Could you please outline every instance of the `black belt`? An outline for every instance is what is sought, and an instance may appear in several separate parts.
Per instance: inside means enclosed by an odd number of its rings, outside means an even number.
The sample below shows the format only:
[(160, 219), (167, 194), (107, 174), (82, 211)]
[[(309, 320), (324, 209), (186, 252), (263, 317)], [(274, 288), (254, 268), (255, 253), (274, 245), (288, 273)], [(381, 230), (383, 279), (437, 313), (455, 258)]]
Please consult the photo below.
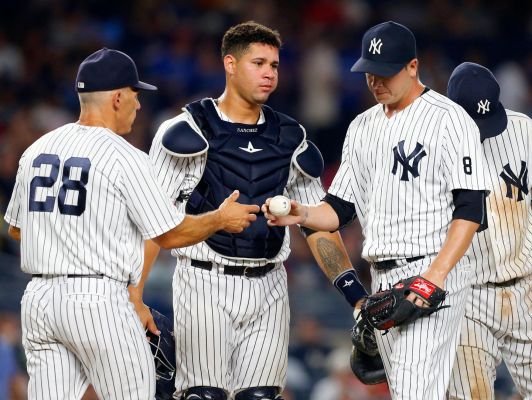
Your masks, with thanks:
[(372, 262), (372, 264), (376, 270), (380, 271), (384, 270), (388, 270), (396, 268), (401, 265), (396, 264), (398, 263), (396, 262), (403, 262), (410, 263), (424, 258), (427, 256), (418, 256), (414, 257), (401, 259), (394, 259), (377, 262)]
[(494, 287), (502, 288), (507, 287), (513, 286), (522, 278), (516, 278), (503, 282), (487, 282), (486, 285)]
[[(269, 263), (261, 267), (241, 266), (236, 266), (224, 265), (224, 274), (228, 275), (232, 275), (250, 277), (260, 277), (265, 275), (276, 267), (276, 263)], [(213, 263), (209, 261), (204, 261), (193, 259), (191, 259), (191, 266), (207, 270), (212, 271)]]
[(32, 277), (38, 278), (49, 277), (51, 278), (55, 277), (59, 277), (76, 278), (92, 278), (103, 279), (104, 275), (102, 274), (89, 275), (85, 274), (32, 274)]

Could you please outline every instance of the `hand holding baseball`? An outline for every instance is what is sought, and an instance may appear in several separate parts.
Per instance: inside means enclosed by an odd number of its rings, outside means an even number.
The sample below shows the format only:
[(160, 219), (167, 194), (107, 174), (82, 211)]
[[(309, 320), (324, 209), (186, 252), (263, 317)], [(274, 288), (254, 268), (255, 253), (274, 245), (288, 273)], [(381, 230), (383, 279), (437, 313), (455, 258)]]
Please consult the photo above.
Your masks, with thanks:
[(286, 226), (301, 223), (304, 219), (306, 214), (304, 206), (294, 200), (292, 200), (280, 195), (272, 198), (268, 198), (262, 206), (261, 208), (265, 216), (268, 220), (268, 226)]
[(290, 199), (286, 198), (286, 196), (278, 195), (272, 198), (271, 198), (268, 204), (269, 212), (275, 216), (279, 217), (280, 216), (285, 216), (289, 214), (291, 209), (291, 204)]

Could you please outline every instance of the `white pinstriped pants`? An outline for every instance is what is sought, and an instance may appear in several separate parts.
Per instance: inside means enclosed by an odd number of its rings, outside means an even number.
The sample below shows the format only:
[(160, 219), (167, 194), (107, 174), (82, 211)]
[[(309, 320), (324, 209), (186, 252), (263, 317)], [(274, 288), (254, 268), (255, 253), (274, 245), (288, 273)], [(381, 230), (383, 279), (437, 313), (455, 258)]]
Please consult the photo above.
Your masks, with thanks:
[(497, 365), (504, 360), (520, 393), (525, 400), (532, 400), (532, 275), (520, 279), (516, 284), (506, 287), (491, 285), (474, 285), (466, 307), (466, 317), (463, 325), (457, 357), (449, 390), (452, 399), (491, 400), (495, 398), (494, 387)]
[(129, 301), (126, 285), (110, 279), (53, 277), (49, 278), (34, 278), (29, 282), (22, 299), (22, 311), (23, 346), (25, 350), (29, 377), (28, 396), (30, 400), (73, 400), (81, 398), (89, 384), (93, 385), (99, 398), (107, 400), (153, 400), (155, 393), (155, 376), (154, 363), (144, 331), (132, 305)]
[(209, 271), (190, 266), (190, 260), (180, 258), (188, 264), (177, 266), (173, 280), (176, 351), (176, 388), (178, 393), (195, 386), (210, 386), (224, 389), (229, 393), (245, 388), (260, 386), (275, 386), (284, 387), (286, 378), (289, 328), (289, 309), (286, 272), (284, 267), (277, 267), (263, 277), (250, 278), (239, 276), (226, 275), (215, 270)]
[[(382, 336), (383, 331), (375, 330), (379, 350), (384, 363), (393, 400), (445, 400), (455, 358), (460, 328), (464, 315), (467, 297), (470, 292), (471, 268), (463, 258), (448, 275), (445, 283), (448, 294), (444, 304), (452, 306), (408, 324), (393, 328), (386, 334)], [(434, 257), (426, 257), (420, 260), (386, 271), (376, 271), (372, 266), (372, 292), (377, 291), (381, 282), (384, 289), (402, 279), (421, 274), (428, 268)]]

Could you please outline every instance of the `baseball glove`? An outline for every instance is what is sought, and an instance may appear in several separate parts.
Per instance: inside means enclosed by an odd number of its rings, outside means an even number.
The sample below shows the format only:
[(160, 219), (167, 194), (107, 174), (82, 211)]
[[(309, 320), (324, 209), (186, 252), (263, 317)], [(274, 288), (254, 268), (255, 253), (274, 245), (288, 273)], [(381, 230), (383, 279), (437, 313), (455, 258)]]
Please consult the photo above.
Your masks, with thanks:
[(367, 385), (371, 385), (381, 383), (386, 381), (386, 376), (382, 360), (378, 351), (375, 336), (374, 329), (368, 325), (366, 321), (359, 319), (353, 328), (351, 334), (351, 339), (353, 345), (350, 358), (350, 364), (353, 372), (361, 382)]
[[(420, 276), (415, 276), (402, 280), (393, 285), (390, 289), (378, 292), (367, 297), (362, 305), (360, 314), (363, 320), (373, 328), (381, 330), (387, 330), (398, 325), (409, 323), (447, 307), (441, 305), (446, 298), (447, 292), (429, 281)], [(426, 305), (421, 307), (414, 304), (406, 298), (411, 292), (425, 301)]]

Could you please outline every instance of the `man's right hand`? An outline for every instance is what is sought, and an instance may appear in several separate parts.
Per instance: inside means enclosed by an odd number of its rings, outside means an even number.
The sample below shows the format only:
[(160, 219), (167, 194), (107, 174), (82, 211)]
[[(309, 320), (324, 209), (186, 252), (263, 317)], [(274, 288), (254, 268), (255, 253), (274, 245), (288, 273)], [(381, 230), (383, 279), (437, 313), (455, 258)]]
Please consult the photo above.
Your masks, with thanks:
[(130, 297), (130, 301), (133, 303), (136, 312), (139, 317), (141, 323), (144, 328), (148, 330), (152, 333), (158, 336), (160, 333), (155, 323), (152, 315), (148, 306), (144, 304), (142, 300), (132, 300)]
[(239, 196), (239, 191), (235, 190), (229, 197), (225, 199), (218, 209), (219, 214), (222, 221), (223, 229), (231, 233), (240, 233), (254, 221), (257, 219), (256, 213), (260, 211), (259, 205), (249, 205), (241, 204), (236, 201)]
[(261, 208), (265, 216), (268, 220), (268, 226), (287, 226), (297, 224), (303, 225), (305, 221), (308, 216), (308, 211), (307, 207), (301, 204), (294, 200), (291, 200), (291, 206), (290, 213), (285, 216), (276, 216), (271, 213), (270, 214), (269, 205), (271, 198), (268, 198), (262, 206)]

